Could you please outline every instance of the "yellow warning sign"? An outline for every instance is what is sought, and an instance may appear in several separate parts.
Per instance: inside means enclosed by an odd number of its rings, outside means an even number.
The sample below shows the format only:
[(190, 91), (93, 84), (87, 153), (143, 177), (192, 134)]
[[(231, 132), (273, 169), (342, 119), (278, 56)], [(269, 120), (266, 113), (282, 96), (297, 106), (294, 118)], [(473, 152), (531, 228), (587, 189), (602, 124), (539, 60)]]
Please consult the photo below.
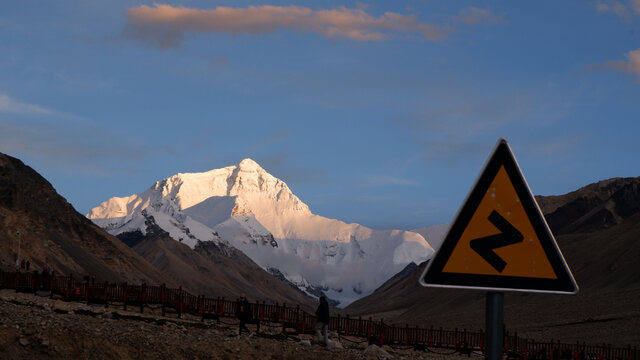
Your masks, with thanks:
[(563, 293), (576, 293), (578, 288), (573, 277), (508, 145), (505, 139), (500, 139), (493, 153), (453, 223), (440, 248), (430, 261), (419, 282), (425, 286)]
[[(451, 273), (462, 273), (492, 275), (498, 275), (556, 279), (557, 277), (547, 258), (534, 229), (510, 180), (503, 165), (501, 166), (495, 178), (486, 191), (482, 200), (445, 265), (443, 271)], [(506, 264), (501, 272), (497, 269), (470, 246), (471, 241), (501, 234), (499, 229), (489, 221), (489, 217), (495, 211), (522, 234), (522, 241), (493, 250)]]

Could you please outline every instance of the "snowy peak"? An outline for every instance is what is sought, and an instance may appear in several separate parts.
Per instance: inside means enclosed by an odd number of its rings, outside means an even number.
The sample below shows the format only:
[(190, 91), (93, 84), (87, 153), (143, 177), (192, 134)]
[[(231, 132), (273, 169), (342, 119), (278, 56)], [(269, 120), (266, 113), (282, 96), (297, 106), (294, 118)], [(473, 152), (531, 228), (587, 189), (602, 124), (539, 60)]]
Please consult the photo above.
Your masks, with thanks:
[(345, 304), (370, 292), (391, 276), (411, 262), (421, 263), (432, 255), (434, 249), (419, 233), (396, 230), (381, 231), (312, 214), (310, 210), (289, 188), (286, 183), (270, 174), (252, 159), (245, 159), (236, 165), (199, 173), (180, 173), (157, 182), (143, 193), (120, 198), (112, 198), (91, 210), (87, 217), (113, 234), (135, 231), (146, 233), (148, 223), (155, 224), (170, 234), (172, 238), (194, 248), (201, 241), (223, 242), (240, 250), (265, 269), (276, 269), (290, 281), (304, 289), (321, 289), (329, 296)]
[[(305, 214), (311, 214), (308, 206), (298, 199), (284, 182), (274, 177), (264, 170), (257, 162), (247, 158), (236, 165), (199, 173), (180, 173), (156, 182), (153, 186), (142, 194), (125, 197), (114, 197), (104, 202), (99, 206), (91, 210), (87, 216), (91, 219), (104, 218), (118, 218), (143, 209), (149, 206), (159, 207), (168, 200), (181, 210), (187, 209), (212, 197), (234, 197), (238, 200), (234, 214), (247, 214), (255, 211), (267, 213), (272, 211)], [(276, 206), (269, 211), (271, 206)]]

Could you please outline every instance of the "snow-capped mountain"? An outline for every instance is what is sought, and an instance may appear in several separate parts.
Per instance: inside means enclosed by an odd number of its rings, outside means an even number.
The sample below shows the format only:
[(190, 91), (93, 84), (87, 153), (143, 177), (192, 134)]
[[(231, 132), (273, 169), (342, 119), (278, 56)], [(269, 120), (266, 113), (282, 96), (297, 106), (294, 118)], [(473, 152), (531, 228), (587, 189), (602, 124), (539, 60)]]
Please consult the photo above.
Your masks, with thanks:
[(350, 224), (316, 215), (294, 194), (284, 182), (272, 176), (251, 159), (246, 159), (236, 165), (201, 173), (181, 173), (157, 182), (142, 194), (111, 198), (89, 212), (86, 217), (115, 235), (138, 230), (144, 233), (151, 222), (168, 232), (172, 238), (194, 248), (199, 241), (221, 243), (238, 248), (258, 264), (273, 273), (281, 274), (304, 291), (316, 295), (321, 291), (344, 306), (357, 299), (368, 294), (411, 262), (421, 263), (433, 254), (433, 247), (419, 233), (397, 230), (374, 230), (355, 223)]

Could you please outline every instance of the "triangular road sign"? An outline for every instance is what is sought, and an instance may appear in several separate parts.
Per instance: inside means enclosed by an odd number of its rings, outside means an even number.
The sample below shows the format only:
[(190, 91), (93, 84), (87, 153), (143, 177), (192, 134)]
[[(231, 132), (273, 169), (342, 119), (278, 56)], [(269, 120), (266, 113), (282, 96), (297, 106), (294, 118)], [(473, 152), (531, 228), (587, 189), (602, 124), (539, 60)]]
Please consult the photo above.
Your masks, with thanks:
[(500, 139), (493, 153), (458, 214), (440, 248), (429, 263), (419, 282), (424, 286), (466, 288), (492, 290), (563, 293), (576, 293), (578, 288), (572, 275), (542, 214), (533, 196), (506, 140)]

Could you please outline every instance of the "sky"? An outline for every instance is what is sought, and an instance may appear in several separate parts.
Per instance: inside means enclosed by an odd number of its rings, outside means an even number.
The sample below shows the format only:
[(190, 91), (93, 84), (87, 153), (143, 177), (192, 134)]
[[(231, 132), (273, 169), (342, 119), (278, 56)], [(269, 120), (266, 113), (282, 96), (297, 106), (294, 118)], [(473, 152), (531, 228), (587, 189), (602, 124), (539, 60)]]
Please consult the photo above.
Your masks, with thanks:
[(192, 1), (172, 2), (124, 1), (24, 1), (0, 1), (0, 152), (19, 158), (40, 173), (82, 214), (113, 196), (126, 196), (146, 190), (156, 181), (181, 172), (199, 172), (236, 164), (249, 157), (282, 181), (316, 214), (381, 229), (411, 229), (451, 222), (499, 138), (507, 138), (534, 195), (560, 195), (611, 177), (640, 177), (640, 1), (401, 1)]

